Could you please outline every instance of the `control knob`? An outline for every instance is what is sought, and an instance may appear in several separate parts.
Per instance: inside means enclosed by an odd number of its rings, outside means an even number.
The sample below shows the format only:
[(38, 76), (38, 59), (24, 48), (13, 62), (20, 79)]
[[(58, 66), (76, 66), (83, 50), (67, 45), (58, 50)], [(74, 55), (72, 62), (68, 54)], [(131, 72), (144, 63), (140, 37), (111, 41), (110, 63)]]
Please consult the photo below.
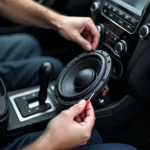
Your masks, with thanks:
[(105, 28), (104, 24), (98, 24), (97, 27), (98, 30), (101, 35), (103, 35), (105, 32)]
[(115, 48), (115, 52), (120, 55), (121, 55), (127, 52), (128, 48), (128, 45), (126, 41), (125, 40), (121, 40), (116, 44)]
[(149, 24), (145, 24), (147, 25), (144, 25), (140, 28), (139, 33), (141, 39), (143, 40), (147, 38), (148, 38), (148, 37), (150, 34), (150, 25)]
[(92, 4), (90, 10), (91, 8), (91, 12), (95, 12), (100, 9), (100, 2), (98, 1), (94, 1), (96, 2), (92, 2), (94, 3)]

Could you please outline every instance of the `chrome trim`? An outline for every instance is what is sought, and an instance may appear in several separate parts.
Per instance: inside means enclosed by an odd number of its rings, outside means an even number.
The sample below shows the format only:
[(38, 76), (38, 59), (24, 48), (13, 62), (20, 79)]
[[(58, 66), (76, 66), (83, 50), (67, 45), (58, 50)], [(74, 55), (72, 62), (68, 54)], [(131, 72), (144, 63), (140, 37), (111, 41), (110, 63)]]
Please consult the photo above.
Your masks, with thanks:
[(95, 3), (94, 1), (90, 9), (91, 12), (95, 12), (97, 9), (98, 11), (98, 9), (100, 6), (100, 2), (99, 1), (95, 1)]
[[(121, 42), (119, 42), (116, 44), (115, 48), (115, 52), (118, 54), (120, 54), (121, 51), (122, 53), (123, 47), (123, 46)], [(116, 50), (116, 48), (117, 44), (119, 44), (121, 49), (120, 50), (119, 52)]]
[(102, 30), (100, 25), (97, 25), (97, 28), (100, 33), (101, 33)]
[[(119, 52), (116, 51), (116, 45), (115, 48), (115, 52), (120, 55), (120, 54), (124, 53), (123, 54), (127, 52), (128, 50), (128, 45), (126, 41), (125, 40), (121, 40), (115, 45), (119, 44), (121, 47), (121, 51)], [(124, 44), (125, 49), (123, 49), (123, 45), (121, 44)]]
[(47, 97), (46, 102), (47, 104), (48, 102), (51, 106), (51, 109), (48, 110), (44, 112), (38, 113), (28, 117), (23, 117), (20, 112), (16, 104), (14, 99), (22, 96), (28, 95), (34, 93), (39, 92), (39, 88), (36, 88), (36, 89), (24, 92), (14, 95), (10, 96), (9, 99), (17, 115), (20, 122), (23, 122), (28, 120), (33, 119), (37, 117), (39, 117), (51, 112), (55, 111), (56, 109), (56, 108), (49, 96)]
[[(147, 24), (145, 25), (144, 25), (140, 28), (139, 33), (140, 38), (143, 40), (150, 34), (150, 30)], [(140, 33), (142, 27), (143, 29), (145, 26), (146, 31), (146, 35), (144, 36), (143, 37)]]
[(102, 34), (106, 33), (105, 32), (105, 28), (103, 24), (98, 24), (97, 27), (98, 31)]
[(125, 54), (128, 50), (128, 45), (126, 41), (124, 40), (119, 41), (122, 42), (124, 44), (125, 48), (125, 52), (124, 52)]

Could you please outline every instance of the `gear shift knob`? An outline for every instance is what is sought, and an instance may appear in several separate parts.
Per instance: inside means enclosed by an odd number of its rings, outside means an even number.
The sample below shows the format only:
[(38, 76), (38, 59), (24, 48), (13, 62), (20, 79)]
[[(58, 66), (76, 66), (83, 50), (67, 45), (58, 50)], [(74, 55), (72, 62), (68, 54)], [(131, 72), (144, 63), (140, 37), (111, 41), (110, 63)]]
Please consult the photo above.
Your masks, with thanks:
[(40, 86), (39, 97), (38, 95), (40, 105), (46, 104), (45, 103), (45, 101), (47, 97), (47, 91), (50, 80), (51, 80), (54, 69), (52, 64), (49, 62), (45, 62), (45, 63), (41, 65), (39, 74), (40, 80)]

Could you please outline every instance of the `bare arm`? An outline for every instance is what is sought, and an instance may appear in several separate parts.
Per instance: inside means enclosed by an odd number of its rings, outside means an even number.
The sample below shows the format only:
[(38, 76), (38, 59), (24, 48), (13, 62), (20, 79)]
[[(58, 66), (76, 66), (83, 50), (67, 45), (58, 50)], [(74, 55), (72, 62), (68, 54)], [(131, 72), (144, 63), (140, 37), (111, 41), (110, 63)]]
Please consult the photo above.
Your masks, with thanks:
[(0, 0), (0, 14), (1, 14), (5, 17), (15, 22), (28, 25), (39, 27), (43, 28), (56, 30), (60, 35), (69, 40), (71, 40), (77, 43), (83, 47), (83, 49), (90, 51), (90, 50), (94, 50), (97, 48), (99, 41), (100, 35), (96, 27), (93, 22), (90, 18), (78, 17), (70, 17), (61, 15), (52, 10), (45, 7), (31, 0)]
[(37, 3), (31, 0), (0, 0), (0, 14), (1, 14), (5, 17), (17, 23), (18, 23), (35, 26), (43, 28), (52, 29), (56, 29), (56, 26), (60, 16), (59, 14)]

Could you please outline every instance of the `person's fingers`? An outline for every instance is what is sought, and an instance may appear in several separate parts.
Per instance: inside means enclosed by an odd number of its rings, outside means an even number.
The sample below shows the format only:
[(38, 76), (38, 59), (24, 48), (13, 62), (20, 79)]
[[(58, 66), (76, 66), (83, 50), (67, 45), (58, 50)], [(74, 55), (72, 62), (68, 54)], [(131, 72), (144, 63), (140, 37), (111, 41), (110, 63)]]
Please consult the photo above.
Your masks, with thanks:
[(74, 41), (78, 43), (82, 48), (88, 51), (92, 50), (92, 46), (90, 42), (83, 37), (80, 33), (77, 33), (74, 38)]
[(75, 119), (76, 122), (81, 123), (82, 121), (81, 117), (80, 116), (79, 114)]
[(92, 36), (90, 35), (88, 35), (87, 39), (91, 44), (93, 41)]
[[(90, 36), (91, 34), (92, 40), (92, 44), (91, 42), (93, 50), (95, 50), (97, 48), (100, 38), (100, 34), (98, 30), (94, 24), (93, 21), (90, 21), (87, 27), (87, 31), (88, 29)], [(89, 27), (88, 28), (88, 26), (89, 26)]]
[(81, 121), (81, 125), (89, 130), (93, 130), (92, 129), (95, 123), (95, 115), (93, 107), (91, 103), (90, 102), (85, 111), (86, 113), (86, 117), (82, 123)]
[(71, 116), (73, 118), (77, 117), (80, 113), (81, 115), (81, 113), (84, 109), (86, 104), (86, 101), (85, 100), (81, 100), (79, 103), (73, 106), (67, 110), (67, 111), (70, 117)]
[(84, 120), (86, 116), (85, 111), (83, 111), (80, 116), (81, 116), (82, 122)]
[(88, 116), (89, 116), (93, 117), (95, 120), (95, 114), (94, 109), (91, 103), (91, 101), (86, 108), (85, 110), (86, 116), (85, 120)]
[(97, 50), (96, 49), (98, 46), (100, 38), (100, 34), (98, 35), (93, 36), (93, 40), (92, 43), (93, 41), (92, 46), (93, 50)]
[(94, 43), (92, 42), (93, 40), (93, 36), (92, 38), (91, 34), (88, 33), (90, 33), (87, 29), (83, 31), (81, 35), (82, 35), (84, 39), (88, 40), (89, 43)]

